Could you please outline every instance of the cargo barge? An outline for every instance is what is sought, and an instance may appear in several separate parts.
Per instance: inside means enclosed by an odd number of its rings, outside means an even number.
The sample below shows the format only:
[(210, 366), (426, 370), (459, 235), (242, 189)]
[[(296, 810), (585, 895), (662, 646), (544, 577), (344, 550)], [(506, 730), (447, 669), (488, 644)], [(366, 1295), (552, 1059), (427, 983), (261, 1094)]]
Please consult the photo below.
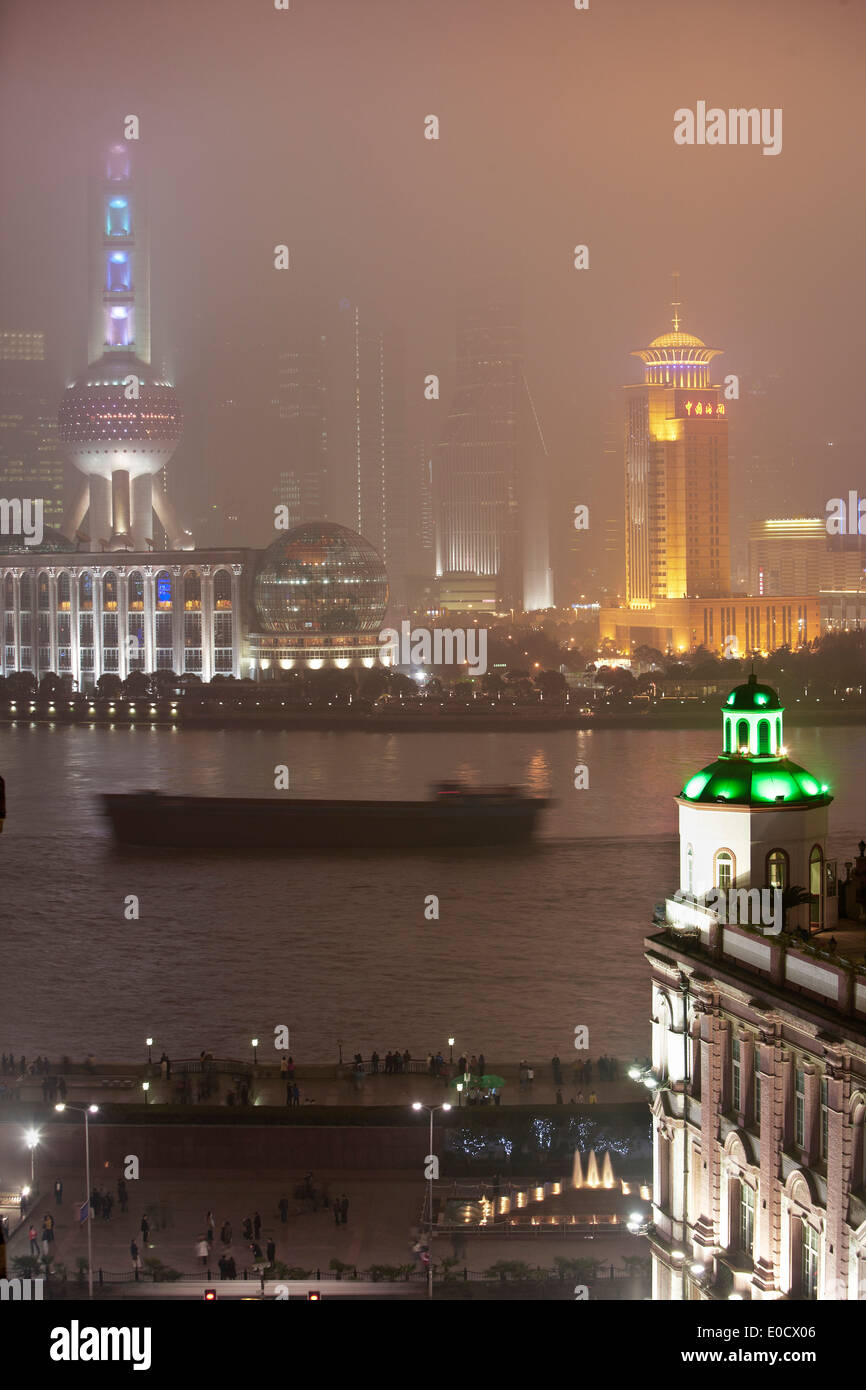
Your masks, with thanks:
[(549, 801), (510, 787), (472, 788), (446, 783), (434, 786), (428, 801), (340, 800), (271, 797), (258, 799), (167, 795), (152, 790), (129, 794), (103, 794), (103, 804), (117, 840), (123, 844), (172, 848), (277, 849), (287, 852), (322, 850), (330, 853), (356, 849), (415, 849), (515, 844), (531, 840), (540, 814)]

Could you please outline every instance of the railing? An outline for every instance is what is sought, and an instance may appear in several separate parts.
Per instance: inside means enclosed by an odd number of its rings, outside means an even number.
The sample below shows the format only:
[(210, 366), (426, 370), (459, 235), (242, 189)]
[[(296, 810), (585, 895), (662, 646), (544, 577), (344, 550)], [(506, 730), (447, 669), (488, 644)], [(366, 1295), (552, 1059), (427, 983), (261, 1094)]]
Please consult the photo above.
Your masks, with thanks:
[[(194, 1273), (174, 1273), (170, 1280), (143, 1270), (111, 1272), (100, 1268), (94, 1271), (95, 1281), (99, 1287), (137, 1282), (156, 1284), (241, 1282), (274, 1283), (286, 1282), (290, 1278), (255, 1268), (239, 1270), (234, 1279), (222, 1280), (219, 1270), (201, 1269)], [(494, 1272), (463, 1269), (445, 1272), (434, 1262), (434, 1279), (435, 1283), (458, 1282), (539, 1282), (562, 1283), (574, 1278), (574, 1274), (564, 1270), (538, 1268), (526, 1275), (498, 1271)], [(386, 1283), (393, 1282), (426, 1284), (427, 1270), (423, 1266), (396, 1276), (383, 1275), (377, 1270), (363, 1270), (351, 1267), (343, 1271), (315, 1268), (301, 1276), (292, 1274), (291, 1281), (373, 1282)], [(632, 1271), (607, 1265), (585, 1281), (589, 1284), (634, 1278)], [(86, 1269), (64, 1280), (54, 1279), (55, 1284), (86, 1284), (87, 1273)]]

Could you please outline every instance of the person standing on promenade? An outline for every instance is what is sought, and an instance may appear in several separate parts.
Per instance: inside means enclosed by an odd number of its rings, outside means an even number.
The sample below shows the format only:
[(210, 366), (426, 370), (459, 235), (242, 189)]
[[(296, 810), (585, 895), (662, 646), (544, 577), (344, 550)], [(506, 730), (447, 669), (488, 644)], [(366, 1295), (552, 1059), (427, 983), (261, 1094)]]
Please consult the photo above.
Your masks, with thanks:
[(28, 1232), (31, 1255), (38, 1256), (39, 1252), (39, 1247), (36, 1227), (31, 1224)]
[(200, 1237), (196, 1243), (195, 1250), (196, 1255), (200, 1258), (202, 1267), (206, 1267), (209, 1253), (209, 1247), (205, 1237)]
[(282, 1223), (287, 1223), (288, 1215), (288, 1198), (284, 1196), (279, 1199), (278, 1207), (280, 1216)]
[(293, 1106), (300, 1107), (300, 1091), (296, 1082), (292, 1087), (292, 1102)]
[(56, 1205), (59, 1206), (62, 1204), (63, 1190), (63, 1182), (58, 1178), (54, 1184), (54, 1192)]
[(292, 1055), (289, 1054), (287, 1066), (287, 1075), (289, 1080), (293, 1082), (295, 1073), (295, 1064)]
[(267, 1263), (269, 1267), (273, 1267), (276, 1259), (276, 1246), (272, 1237), (268, 1239), (266, 1246), (266, 1253)]
[(378, 1052), (374, 1050), (371, 1056), (371, 1064), (372, 1074), (377, 1075), (379, 1071), (379, 1061), (380, 1061)]
[(147, 1248), (150, 1229), (150, 1224), (146, 1213), (142, 1215), (140, 1227), (142, 1239), (142, 1244), (145, 1249)]
[(128, 1193), (125, 1178), (121, 1175), (117, 1181), (117, 1194), (121, 1212), (123, 1214), (127, 1213), (128, 1205)]
[(130, 1255), (133, 1268), (136, 1272), (141, 1269), (141, 1261), (139, 1251), (139, 1247), (134, 1237), (130, 1243)]
[(486, 1066), (485, 1057), (482, 1051), (478, 1058), (478, 1069), (479, 1075), (484, 1075)]
[(213, 1212), (209, 1210), (206, 1217), (206, 1239), (209, 1245), (213, 1244), (215, 1228), (215, 1218)]
[(288, 1072), (288, 1060), (285, 1055), (281, 1058), (280, 1067), (280, 1073), (284, 1081), (286, 1080)]
[(230, 1246), (232, 1239), (232, 1230), (231, 1223), (226, 1219), (221, 1230), (221, 1240), (224, 1246)]

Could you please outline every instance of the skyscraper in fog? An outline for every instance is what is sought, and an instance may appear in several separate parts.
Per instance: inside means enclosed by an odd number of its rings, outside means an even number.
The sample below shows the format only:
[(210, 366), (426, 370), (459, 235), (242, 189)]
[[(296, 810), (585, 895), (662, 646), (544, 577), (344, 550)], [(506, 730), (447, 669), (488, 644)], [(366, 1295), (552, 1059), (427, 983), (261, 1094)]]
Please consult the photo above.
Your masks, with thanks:
[(401, 366), (401, 346), (395, 333), (358, 306), (342, 299), (337, 320), (328, 336), (328, 403), (330, 471), (335, 501), (335, 519), (361, 534), (379, 552), (388, 574), (393, 610), (405, 606), (405, 581), (409, 557), (409, 482), (404, 423), (404, 384)]
[(679, 305), (675, 290), (673, 329), (632, 354), (644, 363), (644, 382), (625, 387), (626, 441), (625, 445), (627, 601), (631, 608), (648, 608), (657, 600), (721, 596), (730, 592), (730, 538), (726, 404), (721, 387), (710, 384), (710, 363), (720, 352), (680, 328)]
[(277, 404), (279, 457), (277, 481), (274, 488), (275, 502), (288, 507), (289, 525), (294, 527), (304, 522), (331, 518), (333, 505), (330, 488), (327, 419), (328, 407), (326, 337), (314, 334), (305, 344), (280, 355)]
[(519, 314), (511, 297), (485, 293), (471, 299), (458, 326), (455, 388), (444, 437), (436, 459), (437, 573), (442, 581), (443, 603), (449, 607), (448, 590), (454, 590), (451, 606), (537, 609), (552, 605), (547, 506), (547, 450), (525, 376)]
[(56, 421), (56, 385), (46, 357), (45, 338), (41, 332), (0, 331), (0, 495), (6, 498), (42, 499), (44, 526), (59, 529), (63, 518), (64, 465)]

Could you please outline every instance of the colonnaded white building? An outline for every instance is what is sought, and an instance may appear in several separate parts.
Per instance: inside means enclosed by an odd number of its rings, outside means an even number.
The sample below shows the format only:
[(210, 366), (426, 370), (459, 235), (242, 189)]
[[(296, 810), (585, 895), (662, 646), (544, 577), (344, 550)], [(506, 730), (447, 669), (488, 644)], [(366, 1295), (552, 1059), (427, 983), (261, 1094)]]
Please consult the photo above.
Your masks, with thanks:
[[(722, 1299), (865, 1300), (866, 1291), (866, 844), (841, 883), (827, 851), (829, 788), (786, 757), (779, 695), (752, 678), (729, 695), (723, 709), (724, 750), (717, 760), (690, 778), (677, 799), (680, 810), (680, 891), (657, 910), (657, 932), (645, 941), (652, 978), (652, 1068), (644, 1081), (653, 1093), (654, 1192), (651, 1227), (654, 1299)], [(701, 904), (703, 894), (753, 888), (782, 890), (785, 922), (760, 921), (757, 900), (741, 918)]]
[(239, 676), (250, 673), (241, 667), (248, 610), (249, 577), (260, 552), (229, 549), (217, 550), (101, 554), (55, 551), (38, 554), (21, 550), (0, 555), (0, 594), (3, 610), (2, 675), (28, 671), (39, 678), (48, 673), (71, 676), (79, 690), (92, 687), (103, 673), (117, 674), (122, 680), (133, 671), (173, 670), (179, 675), (192, 672), (206, 682), (217, 674)]

